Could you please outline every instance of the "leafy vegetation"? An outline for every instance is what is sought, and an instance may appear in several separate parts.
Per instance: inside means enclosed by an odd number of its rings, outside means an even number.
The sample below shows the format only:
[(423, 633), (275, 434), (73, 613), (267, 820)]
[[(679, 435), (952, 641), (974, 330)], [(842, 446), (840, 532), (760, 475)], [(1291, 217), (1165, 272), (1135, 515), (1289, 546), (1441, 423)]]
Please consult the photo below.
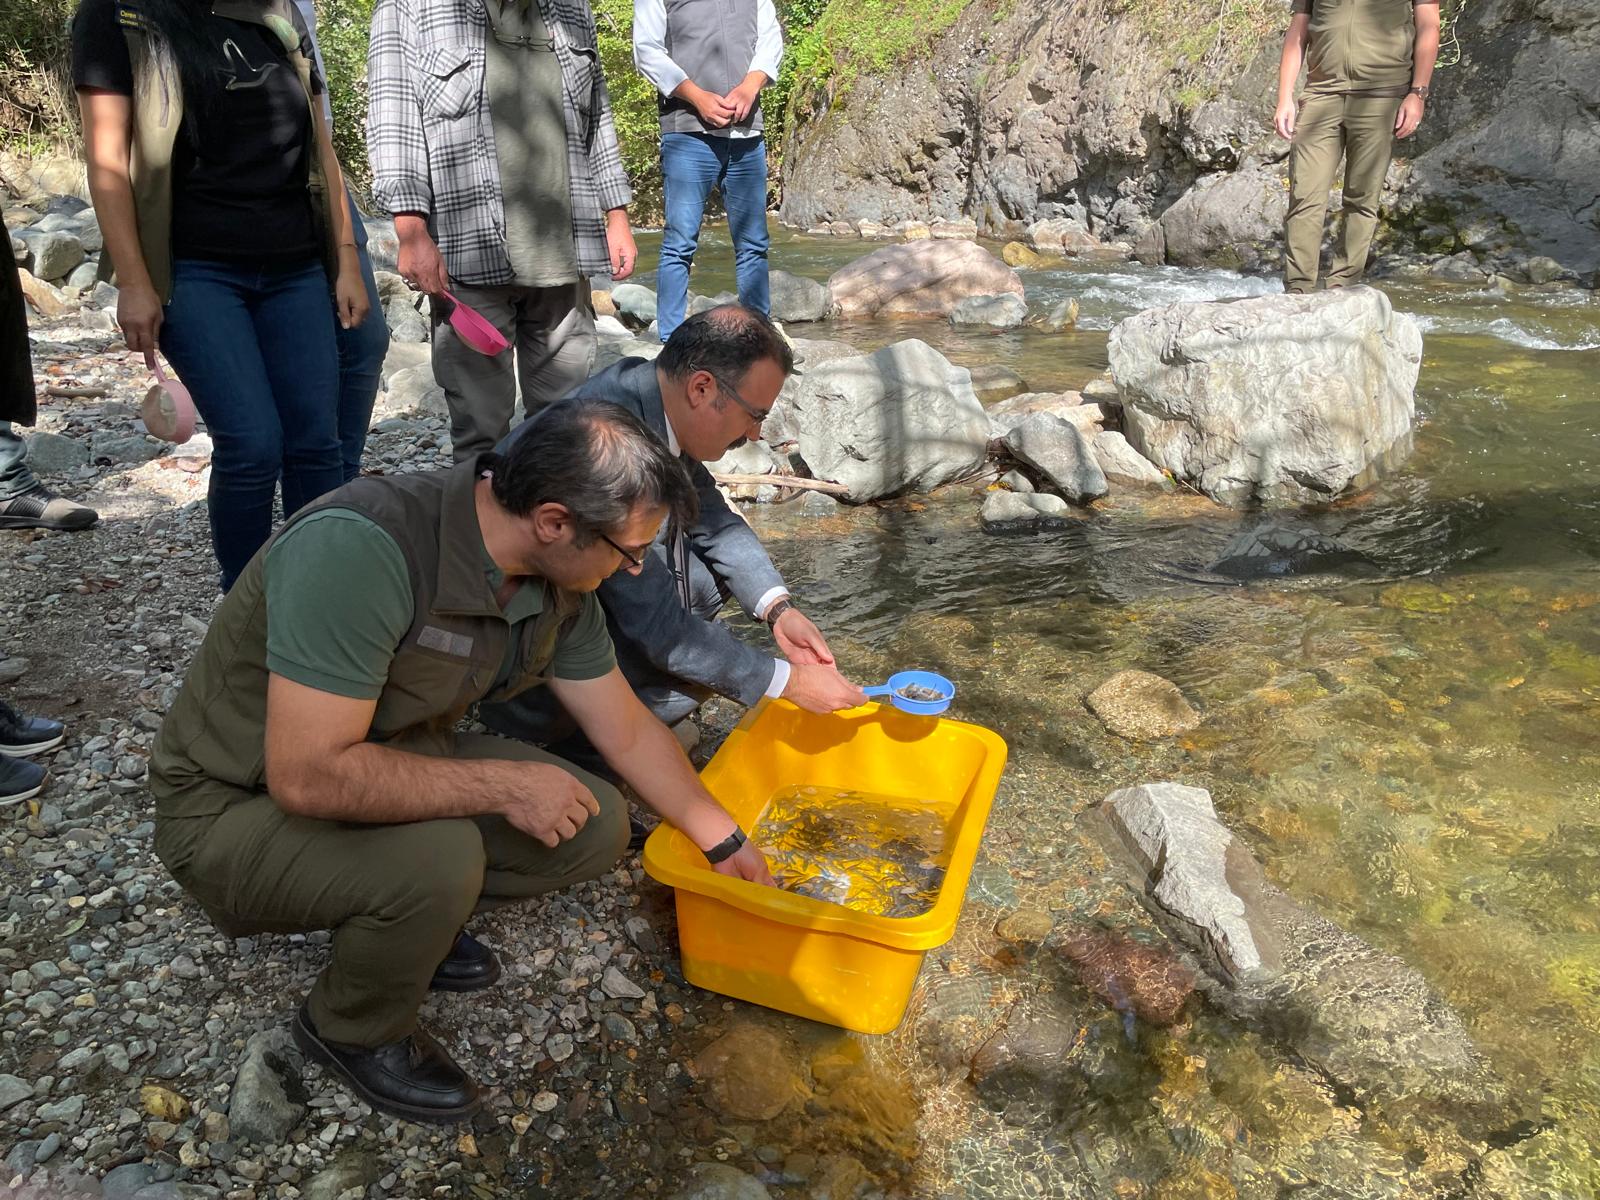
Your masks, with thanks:
[(76, 118), (70, 83), (69, 23), (77, 0), (0, 0), (0, 134), (9, 148), (35, 150), (75, 140)]

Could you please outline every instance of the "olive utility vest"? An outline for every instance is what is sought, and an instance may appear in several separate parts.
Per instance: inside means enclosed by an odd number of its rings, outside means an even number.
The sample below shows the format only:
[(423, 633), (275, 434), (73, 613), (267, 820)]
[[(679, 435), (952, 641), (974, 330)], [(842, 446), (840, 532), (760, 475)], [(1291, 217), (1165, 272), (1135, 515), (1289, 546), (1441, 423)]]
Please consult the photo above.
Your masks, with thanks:
[[(393, 537), (405, 558), (414, 597), (414, 620), (398, 647), (376, 706), (368, 739), (422, 753), (449, 754), (458, 722), (479, 700), (505, 700), (544, 681), (560, 634), (580, 612), (583, 596), (547, 585), (544, 611), (514, 628), (520, 638), (519, 655), (503, 686), (495, 687), (514, 627), (507, 623), (485, 577), (474, 495), (481, 464), (469, 461), (445, 472), (356, 480), (302, 510), (284, 529), (314, 512), (333, 507), (353, 510), (371, 519)], [(209, 816), (266, 788), (264, 754), (267, 681), (267, 615), (264, 569), (269, 544), (255, 555), (217, 611), (180, 692), (156, 739), (149, 776), (161, 817)], [(329, 597), (329, 603), (359, 608), (359, 594)]]
[[(665, 0), (667, 23), (665, 43), (667, 53), (697, 86), (723, 96), (741, 83), (748, 72), (757, 45), (758, 21), (756, 0)], [(683, 99), (657, 95), (662, 132), (702, 133), (709, 130), (692, 105)], [(760, 102), (753, 105), (747, 118), (733, 127), (760, 131), (764, 127)]]
[[(131, 18), (122, 22), (135, 82), (132, 106), (132, 140), (130, 171), (139, 240), (153, 287), (164, 303), (170, 299), (172, 280), (171, 224), (174, 150), (183, 115), (183, 97), (175, 66), (153, 47), (140, 28), (136, 3), (127, 6)], [(325, 118), (311, 84), (313, 67), (308, 38), (303, 33), (291, 0), (215, 0), (211, 8), (215, 15), (263, 26), (280, 39), (306, 93), (314, 140), (308, 156), (308, 185), (314, 222), (322, 247), (323, 262), (331, 281), (336, 279), (338, 266), (337, 227), (331, 193), (314, 136)], [(101, 256), (100, 278), (115, 280), (110, 253)]]

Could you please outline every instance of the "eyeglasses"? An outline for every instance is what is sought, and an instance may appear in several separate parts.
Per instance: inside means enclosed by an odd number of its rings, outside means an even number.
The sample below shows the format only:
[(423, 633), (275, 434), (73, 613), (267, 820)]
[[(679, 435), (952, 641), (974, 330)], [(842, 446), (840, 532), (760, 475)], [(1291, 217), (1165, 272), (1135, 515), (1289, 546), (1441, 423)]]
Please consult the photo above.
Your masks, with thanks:
[(644, 565), (643, 557), (637, 557), (608, 536), (602, 533), (598, 535), (612, 548), (618, 552), (628, 565), (627, 570), (640, 570)]
[(733, 386), (720, 377), (713, 375), (720, 392), (725, 392), (740, 408), (750, 419), (753, 424), (758, 428), (770, 414), (770, 409), (766, 410), (757, 409), (746, 401)]

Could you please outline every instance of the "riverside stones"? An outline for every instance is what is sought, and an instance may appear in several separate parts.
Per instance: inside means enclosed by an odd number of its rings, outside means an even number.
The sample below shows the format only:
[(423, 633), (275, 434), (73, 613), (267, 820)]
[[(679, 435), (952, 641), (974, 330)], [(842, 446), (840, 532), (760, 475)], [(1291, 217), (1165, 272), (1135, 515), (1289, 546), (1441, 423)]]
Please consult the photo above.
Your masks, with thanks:
[(649, 325), (657, 316), (657, 297), (654, 291), (641, 285), (630, 283), (621, 283), (611, 289), (611, 300), (617, 311), (618, 316), (630, 325), (641, 328)]
[(704, 1085), (709, 1105), (727, 1118), (743, 1121), (766, 1121), (775, 1118), (802, 1094), (801, 1082), (791, 1049), (776, 1033), (754, 1025), (739, 1025), (704, 1048), (690, 1064), (691, 1074)]
[(691, 1167), (683, 1186), (673, 1194), (672, 1200), (770, 1200), (770, 1192), (761, 1182), (745, 1172), (725, 1163), (701, 1162)]
[(1103, 410), (1097, 405), (1084, 403), (1079, 393), (1069, 391), (1058, 393), (1020, 392), (992, 405), (987, 408), (994, 437), (1003, 438), (1014, 425), (1033, 413), (1047, 413), (1073, 424), (1088, 438), (1099, 432), (1104, 418)]
[(1175, 685), (1160, 676), (1145, 671), (1127, 670), (1113, 675), (1088, 695), (1085, 703), (1111, 732), (1127, 739), (1144, 740), (1175, 735), (1196, 728), (1201, 718)]
[(1003, 439), (1006, 450), (1017, 460), (1028, 467), (1071, 503), (1082, 505), (1107, 494), (1106, 477), (1095, 459), (1089, 443), (1076, 425), (1048, 413), (1033, 413), (1011, 427)]
[(993, 492), (986, 497), (980, 513), (980, 522), (986, 531), (1022, 531), (1045, 525), (1065, 524), (1070, 518), (1070, 505), (1058, 496), (1002, 490)]
[(256, 1033), (249, 1039), (233, 1085), (228, 1114), (232, 1137), (239, 1140), (270, 1145), (280, 1142), (299, 1122), (306, 1112), (304, 1089), (299, 1079), (305, 1060), (287, 1030), (281, 1027)]
[(776, 269), (769, 270), (770, 305), (772, 318), (785, 323), (820, 321), (827, 316), (831, 304), (827, 286), (814, 280)]
[(1228, 302), (1183, 303), (1147, 310), (1116, 325), (1109, 338), (1110, 368), (1124, 406), (1124, 424), (1129, 444), (1152, 462), (1225, 504), (1293, 504), (1325, 500), (1368, 483), (1409, 454), (1422, 337), (1414, 319), (1393, 311), (1385, 294), (1366, 286), (1309, 295), (1273, 295)]
[(996, 295), (969, 296), (957, 302), (950, 310), (949, 320), (952, 325), (980, 325), (998, 328), (1013, 328), (1021, 326), (1026, 320), (1028, 313), (1027, 303), (1021, 296), (1009, 292)]
[(1139, 486), (1170, 487), (1170, 482), (1162, 471), (1132, 448), (1122, 433), (1114, 431), (1100, 431), (1093, 435), (1091, 445), (1096, 461), (1110, 482)]
[(26, 244), (30, 253), (30, 269), (37, 278), (51, 282), (63, 280), (85, 259), (86, 253), (82, 242), (73, 234), (58, 230), (51, 231), (28, 228), (13, 235)]
[(1097, 809), (1135, 865), (1147, 906), (1164, 929), (1193, 953), (1222, 986), (1208, 990), (1215, 1000), (1237, 1017), (1257, 1025), (1362, 1104), (1379, 1103), (1390, 1113), (1427, 1117), (1430, 1109), (1443, 1109), (1465, 1129), (1483, 1137), (1516, 1124), (1516, 1114), (1505, 1089), (1480, 1057), (1462, 1020), (1439, 993), (1411, 967), (1298, 904), (1267, 880), (1258, 862), (1218, 819), (1207, 791), (1174, 783), (1154, 783), (1111, 792)]
[(919, 340), (906, 340), (867, 355), (838, 360), (807, 371), (794, 390), (790, 420), (797, 427), (800, 453), (815, 476), (845, 484), (849, 501), (865, 502), (910, 490), (925, 491), (975, 472), (983, 464), (990, 435), (988, 419), (972, 388), (970, 374)]
[(1021, 280), (1014, 271), (974, 242), (962, 240), (922, 240), (883, 247), (840, 269), (829, 279), (829, 294), (841, 317), (851, 318), (875, 316), (949, 317), (961, 299), (1010, 293), (1021, 299), (1025, 293)]

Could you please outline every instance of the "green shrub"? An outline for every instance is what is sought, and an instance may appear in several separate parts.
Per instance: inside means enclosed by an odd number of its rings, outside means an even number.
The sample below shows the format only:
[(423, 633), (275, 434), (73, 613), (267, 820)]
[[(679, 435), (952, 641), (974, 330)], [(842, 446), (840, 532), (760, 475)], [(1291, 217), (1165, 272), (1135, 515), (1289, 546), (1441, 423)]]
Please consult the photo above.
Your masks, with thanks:
[(358, 196), (366, 196), (370, 187), (371, 175), (366, 146), (367, 89), (366, 84), (366, 59), (374, 0), (315, 0), (318, 42), (323, 58), (333, 115), (334, 142), (349, 183)]
[(0, 136), (9, 147), (26, 150), (40, 150), (74, 144), (77, 140), (76, 108), (70, 81), (69, 23), (77, 0), (0, 0)]

